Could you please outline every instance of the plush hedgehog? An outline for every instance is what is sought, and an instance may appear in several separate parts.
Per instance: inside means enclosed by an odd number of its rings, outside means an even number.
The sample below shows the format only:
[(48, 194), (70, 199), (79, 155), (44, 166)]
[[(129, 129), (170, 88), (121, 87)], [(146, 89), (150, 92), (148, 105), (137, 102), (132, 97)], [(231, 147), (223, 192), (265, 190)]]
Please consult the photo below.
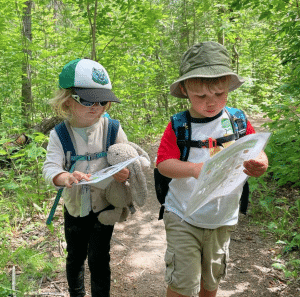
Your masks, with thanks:
[(103, 224), (108, 225), (113, 225), (117, 222), (125, 221), (130, 211), (133, 215), (135, 211), (134, 202), (139, 206), (144, 206), (148, 192), (147, 187), (146, 178), (144, 173), (144, 169), (150, 166), (150, 159), (147, 153), (137, 145), (131, 142), (127, 143), (120, 143), (110, 146), (107, 153), (107, 160), (110, 165), (114, 165), (128, 160), (135, 157), (139, 156), (139, 158), (127, 166), (130, 172), (129, 179), (124, 183), (120, 183), (114, 180), (109, 185), (106, 189), (106, 198), (109, 203), (115, 207), (114, 209), (101, 212), (98, 217), (99, 221)]

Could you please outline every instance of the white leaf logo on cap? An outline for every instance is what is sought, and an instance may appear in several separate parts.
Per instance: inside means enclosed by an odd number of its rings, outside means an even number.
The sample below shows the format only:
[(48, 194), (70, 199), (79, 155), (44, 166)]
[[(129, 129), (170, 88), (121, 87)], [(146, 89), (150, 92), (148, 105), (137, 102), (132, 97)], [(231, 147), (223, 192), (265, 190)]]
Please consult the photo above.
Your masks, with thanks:
[(103, 70), (104, 69), (99, 69), (93, 68), (92, 71), (92, 80), (97, 83), (103, 85), (105, 85), (109, 83), (109, 79), (108, 78)]

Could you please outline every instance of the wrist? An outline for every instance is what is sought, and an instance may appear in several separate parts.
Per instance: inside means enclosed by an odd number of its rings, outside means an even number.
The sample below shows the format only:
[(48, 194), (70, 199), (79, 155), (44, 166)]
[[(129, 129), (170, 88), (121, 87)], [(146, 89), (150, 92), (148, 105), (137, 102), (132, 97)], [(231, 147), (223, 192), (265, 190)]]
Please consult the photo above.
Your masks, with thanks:
[(57, 175), (53, 178), (53, 184), (56, 186), (65, 186), (65, 182), (67, 178), (67, 177), (71, 174), (67, 172), (63, 172)]
[(199, 176), (202, 168), (203, 167), (203, 163), (193, 163), (194, 167), (193, 170), (194, 168), (193, 173), (193, 177), (196, 179), (198, 179)]

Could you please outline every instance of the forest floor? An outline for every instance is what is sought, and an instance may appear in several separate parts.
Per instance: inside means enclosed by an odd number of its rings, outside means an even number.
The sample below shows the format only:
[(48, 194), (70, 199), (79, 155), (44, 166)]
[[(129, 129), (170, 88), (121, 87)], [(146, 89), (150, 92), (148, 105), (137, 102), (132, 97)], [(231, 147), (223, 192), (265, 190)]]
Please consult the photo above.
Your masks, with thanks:
[[(149, 152), (152, 162), (152, 167), (147, 171), (149, 196), (146, 204), (124, 223), (116, 224), (111, 245), (111, 297), (130, 297), (134, 296), (143, 297), (161, 297), (166, 296), (166, 285), (164, 279), (164, 255), (166, 247), (165, 233), (163, 221), (157, 219), (160, 206), (156, 199), (153, 176), (153, 162), (159, 142), (151, 144), (144, 144), (144, 149)], [(274, 259), (280, 250), (272, 234), (266, 233), (263, 237), (259, 226), (254, 224), (251, 220), (251, 215), (241, 215), (236, 231), (232, 233), (230, 248), (230, 257), (227, 277), (221, 283), (217, 296), (230, 297), (273, 297), (277, 296), (294, 297), (300, 297), (300, 284), (285, 278), (282, 272), (273, 268)], [(67, 296), (67, 283), (63, 267), (54, 279), (45, 278), (41, 285), (41, 292), (51, 292)], [(260, 126), (265, 121), (262, 117), (249, 118), (252, 124), (258, 132), (263, 130)], [(86, 283), (87, 295), (90, 295), (90, 289), (88, 267), (86, 267)], [(62, 257), (63, 253), (59, 254), (56, 249), (52, 254), (57, 257)], [(62, 217), (57, 223), (62, 223)], [(64, 247), (64, 242), (60, 246)]]

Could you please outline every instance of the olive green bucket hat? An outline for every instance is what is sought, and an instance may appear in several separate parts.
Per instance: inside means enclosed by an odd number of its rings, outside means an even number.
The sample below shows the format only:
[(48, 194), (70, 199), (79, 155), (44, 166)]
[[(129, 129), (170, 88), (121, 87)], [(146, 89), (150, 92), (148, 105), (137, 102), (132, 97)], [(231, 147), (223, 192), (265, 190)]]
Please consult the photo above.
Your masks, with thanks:
[(179, 84), (186, 79), (199, 77), (206, 78), (213, 78), (230, 75), (231, 79), (229, 83), (229, 92), (233, 91), (242, 85), (245, 81), (245, 80), (232, 71), (230, 64), (231, 64), (231, 60), (229, 55), (225, 47), (218, 43), (209, 41), (201, 43), (195, 45), (185, 52), (182, 58), (180, 69), (180, 78), (176, 81), (170, 86), (170, 94), (176, 97), (181, 98), (187, 98), (187, 96), (182, 93)]

